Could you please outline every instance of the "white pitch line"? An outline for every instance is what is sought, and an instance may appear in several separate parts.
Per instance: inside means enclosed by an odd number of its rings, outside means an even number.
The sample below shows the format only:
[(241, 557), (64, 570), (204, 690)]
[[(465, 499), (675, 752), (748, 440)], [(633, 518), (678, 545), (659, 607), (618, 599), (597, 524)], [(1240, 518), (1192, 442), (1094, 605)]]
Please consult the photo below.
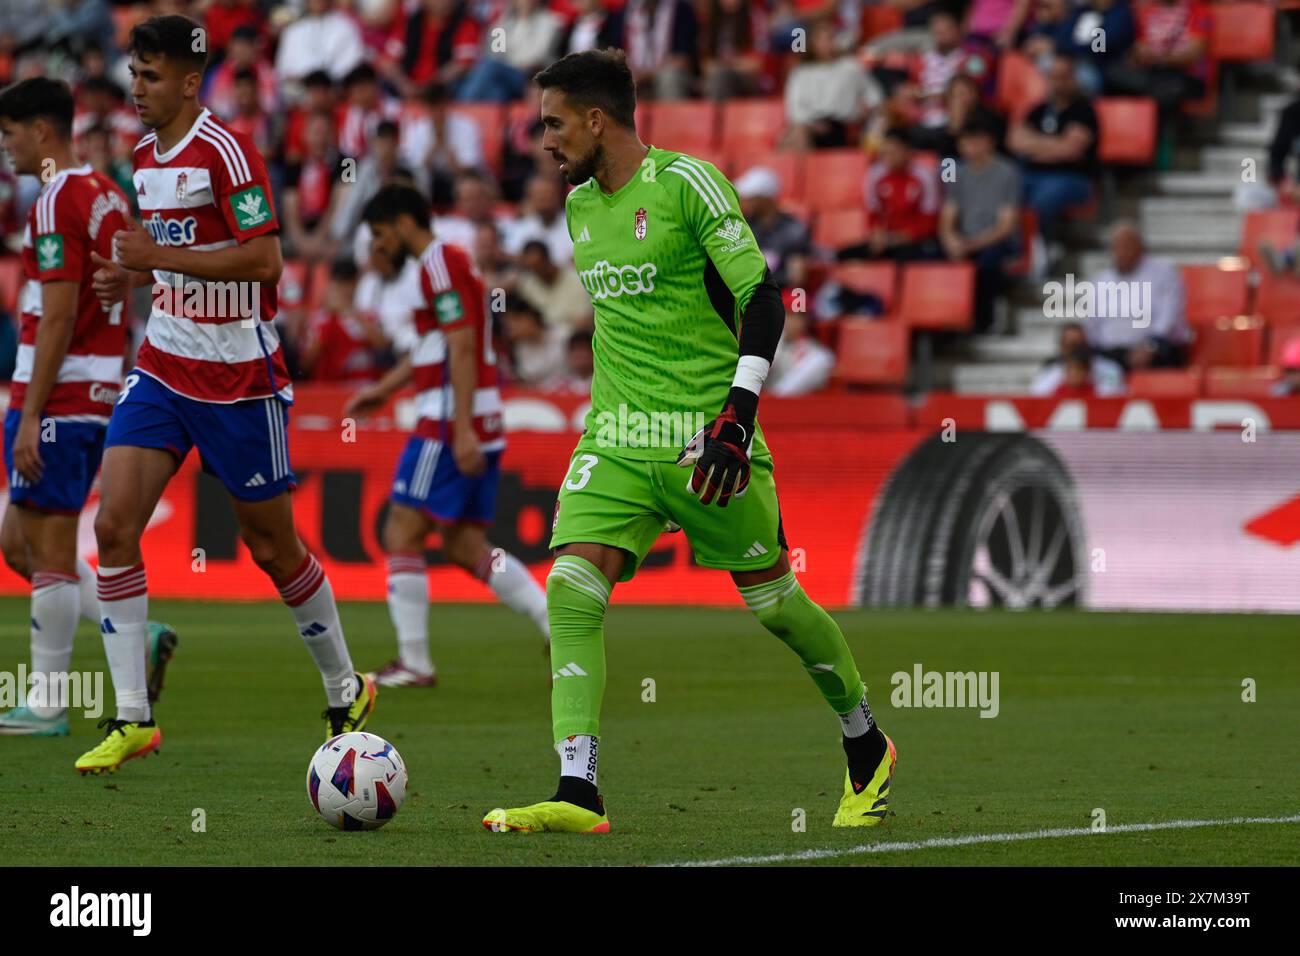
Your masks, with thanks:
[(1249, 824), (1275, 824), (1300, 823), (1300, 814), (1282, 817), (1240, 817), (1216, 820), (1181, 820), (1108, 826), (1104, 831), (1094, 831), (1091, 827), (1046, 829), (1017, 833), (985, 834), (924, 840), (870, 844), (844, 848), (832, 848), (756, 856), (741, 856), (705, 861), (688, 861), (660, 864), (669, 867), (705, 867), (817, 860), (845, 856), (965, 846), (989, 843), (1005, 843), (1079, 836), (1102, 836), (1110, 834)]

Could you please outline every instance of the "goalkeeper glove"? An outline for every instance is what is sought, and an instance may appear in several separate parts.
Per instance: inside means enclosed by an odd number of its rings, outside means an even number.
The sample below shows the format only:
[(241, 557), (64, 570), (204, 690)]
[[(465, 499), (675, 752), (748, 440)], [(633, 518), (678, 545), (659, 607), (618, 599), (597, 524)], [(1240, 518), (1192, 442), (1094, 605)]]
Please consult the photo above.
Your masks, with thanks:
[(679, 455), (677, 461), (680, 467), (693, 467), (686, 489), (698, 497), (702, 504), (716, 503), (725, 508), (733, 497), (741, 497), (747, 489), (750, 476), (749, 451), (753, 438), (757, 396), (745, 389), (733, 387), (723, 411), (695, 435)]

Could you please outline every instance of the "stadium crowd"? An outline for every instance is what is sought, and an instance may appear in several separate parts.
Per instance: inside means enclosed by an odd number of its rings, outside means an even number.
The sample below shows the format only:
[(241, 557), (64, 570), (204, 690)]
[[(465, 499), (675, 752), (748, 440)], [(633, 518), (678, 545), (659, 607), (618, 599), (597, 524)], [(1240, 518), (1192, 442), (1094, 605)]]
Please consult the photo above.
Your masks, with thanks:
[[(132, 24), (153, 13), (184, 12), (206, 25), (211, 63), (201, 99), (212, 111), (253, 138), (268, 158), (287, 259), (278, 320), (296, 378), (313, 381), (373, 381), (412, 341), (405, 296), (415, 265), (372, 254), (360, 210), (384, 181), (413, 181), (435, 201), (435, 235), (469, 248), (496, 302), (498, 350), (506, 381), (541, 389), (582, 392), (592, 373), (592, 309), (573, 262), (564, 215), (565, 184), (543, 150), (532, 73), (562, 54), (597, 47), (622, 47), (638, 80), (644, 140), (711, 160), (733, 177), (746, 215), (787, 298), (787, 327), (770, 386), (778, 394), (803, 394), (842, 381), (898, 387), (903, 379), (854, 374), (854, 348), (881, 349), (881, 319), (904, 319), (910, 330), (984, 334), (999, 329), (998, 305), (1015, 283), (1052, 274), (1064, 219), (1097, 218), (1107, 139), (1102, 104), (1114, 96), (1149, 101), (1150, 166), (1171, 168), (1183, 111), (1213, 110), (1218, 73), (1211, 51), (1211, 6), (1198, 0), (887, 0), (552, 0), (172, 0), (111, 4), (104, 0), (7, 0), (0, 10), (0, 83), (42, 73), (66, 78), (75, 88), (77, 151), (131, 194), (131, 154), (143, 131), (130, 104), (124, 40)], [(1149, 281), (1159, 290), (1150, 327), (1094, 319), (1062, 330), (1061, 352), (1033, 383), (1039, 394), (1115, 394), (1131, 369), (1185, 366), (1192, 358), (1183, 271), (1147, 250), (1136, 225), (1116, 222), (1109, 235), (1112, 264), (1096, 281)], [(0, 289), (0, 367), (13, 350), (17, 251), (38, 184), (0, 171)], [(1300, 203), (1300, 104), (1299, 100), (1283, 113), (1267, 169), (1278, 207)], [(1281, 242), (1260, 248), (1260, 267), (1280, 277), (1300, 268), (1300, 247)], [(908, 290), (931, 293), (917, 310)], [(1117, 126), (1112, 140), (1135, 135)]]

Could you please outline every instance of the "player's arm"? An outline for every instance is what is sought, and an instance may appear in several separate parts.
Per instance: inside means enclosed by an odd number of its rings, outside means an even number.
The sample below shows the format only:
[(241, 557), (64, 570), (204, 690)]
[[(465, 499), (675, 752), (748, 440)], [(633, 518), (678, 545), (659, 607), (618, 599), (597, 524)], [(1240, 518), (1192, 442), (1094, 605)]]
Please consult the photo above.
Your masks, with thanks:
[(784, 326), (784, 309), (779, 291), (749, 226), (739, 210), (739, 200), (730, 181), (696, 161), (682, 157), (682, 215), (699, 240), (731, 299), (738, 340), (738, 360), (732, 384), (721, 412), (679, 455), (679, 465), (694, 465), (690, 486), (704, 504), (716, 503), (723, 508), (747, 488), (749, 477), (749, 450), (754, 434), (759, 395), (771, 365)]
[(411, 356), (408, 352), (378, 380), (365, 386), (347, 401), (344, 410), (344, 416), (364, 416), (372, 413), (384, 405), (393, 394), (410, 382), (413, 372)]
[(72, 340), (76, 319), (79, 285), (75, 280), (42, 282), (42, 313), (37, 329), (31, 378), (26, 389), (19, 428), (13, 447), (14, 466), (24, 478), (34, 483), (40, 480), (44, 465), (39, 452), (42, 413)]
[(462, 325), (445, 331), (448, 352), (449, 372), (455, 405), (453, 454), (458, 468), (464, 475), (474, 476), (482, 473), (487, 463), (473, 425), (473, 401), (477, 383), (477, 339), (473, 327)]
[(127, 229), (115, 236), (117, 260), (124, 268), (151, 274), (153, 270), (167, 271), (202, 280), (252, 282), (272, 284), (278, 283), (283, 265), (278, 234), (263, 234), (245, 239), (237, 235), (238, 244), (220, 249), (198, 251), (181, 247), (159, 245), (137, 221), (131, 219)]

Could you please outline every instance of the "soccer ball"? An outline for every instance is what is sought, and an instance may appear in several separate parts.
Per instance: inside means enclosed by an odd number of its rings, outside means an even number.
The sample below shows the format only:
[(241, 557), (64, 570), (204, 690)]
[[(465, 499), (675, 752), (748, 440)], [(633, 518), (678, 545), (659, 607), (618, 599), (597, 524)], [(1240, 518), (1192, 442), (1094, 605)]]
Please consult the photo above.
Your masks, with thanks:
[(336, 828), (349, 831), (377, 829), (391, 820), (404, 802), (408, 777), (404, 761), (392, 745), (378, 736), (362, 732), (350, 732), (331, 738), (314, 753), (307, 772), (307, 789), (312, 805), (321, 818)]

